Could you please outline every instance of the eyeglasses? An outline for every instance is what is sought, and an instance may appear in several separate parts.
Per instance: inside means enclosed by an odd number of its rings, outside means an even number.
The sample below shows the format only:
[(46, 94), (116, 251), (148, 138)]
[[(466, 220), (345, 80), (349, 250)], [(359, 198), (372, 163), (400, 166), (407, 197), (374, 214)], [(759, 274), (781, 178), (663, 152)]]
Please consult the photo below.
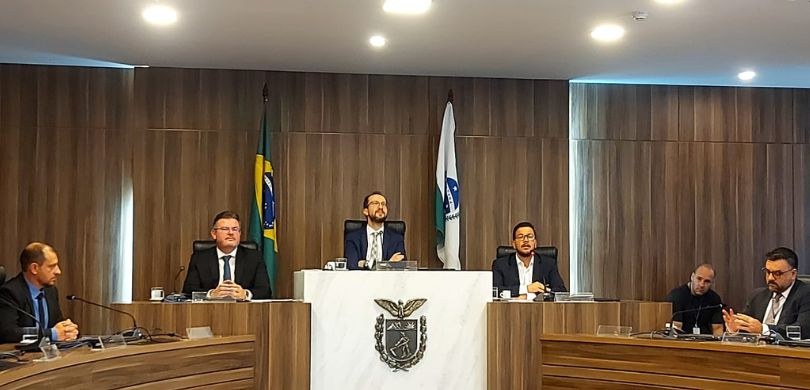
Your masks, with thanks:
[(379, 207), (386, 207), (387, 209), (387, 203), (385, 202), (376, 201), (372, 201), (370, 202), (369, 202), (367, 207), (372, 207), (370, 206)]
[(535, 238), (536, 237), (532, 234), (524, 235), (520, 234), (522, 235), (517, 235), (515, 238), (516, 241), (533, 241)]
[(230, 231), (231, 232), (237, 233), (241, 231), (240, 227), (216, 227), (212, 229), (214, 230), (218, 230), (223, 232), (226, 233)]
[(777, 270), (773, 271), (769, 270), (768, 269), (763, 267), (762, 271), (766, 277), (771, 276), (771, 275), (775, 278), (779, 278), (783, 275), (794, 270), (796, 268), (792, 268), (788, 270), (783, 271), (781, 270)]

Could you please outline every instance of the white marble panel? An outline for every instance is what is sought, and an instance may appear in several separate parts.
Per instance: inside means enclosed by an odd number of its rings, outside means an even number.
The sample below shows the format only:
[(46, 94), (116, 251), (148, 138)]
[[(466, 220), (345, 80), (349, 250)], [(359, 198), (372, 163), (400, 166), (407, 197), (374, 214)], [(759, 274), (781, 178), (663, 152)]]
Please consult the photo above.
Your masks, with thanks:
[[(311, 346), (311, 389), (375, 389), (398, 390), (453, 389), (486, 389), (486, 303), (491, 301), (492, 272), (454, 271), (388, 272), (303, 270), (295, 273), (295, 298), (312, 303)], [(387, 318), (393, 317), (373, 301), (379, 297), (393, 301), (426, 298), (427, 302), (409, 318), (417, 318), (423, 315), (427, 318), (427, 346), (423, 359), (408, 371), (395, 372), (384, 363), (375, 349), (375, 320), (382, 313)]]

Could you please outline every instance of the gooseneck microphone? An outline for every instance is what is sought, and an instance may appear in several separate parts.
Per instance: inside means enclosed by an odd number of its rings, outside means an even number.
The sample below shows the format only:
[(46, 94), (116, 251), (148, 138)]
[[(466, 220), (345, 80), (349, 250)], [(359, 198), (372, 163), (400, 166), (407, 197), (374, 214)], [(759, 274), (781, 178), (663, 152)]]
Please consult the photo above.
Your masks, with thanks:
[(185, 266), (181, 265), (178, 270), (173, 280), (173, 289), (172, 294), (176, 294), (178, 293), (177, 288), (177, 282), (178, 278), (180, 275), (186, 268)]
[(109, 306), (86, 300), (75, 295), (69, 295), (65, 298), (72, 301), (78, 301), (94, 306), (100, 307), (110, 311), (118, 313), (123, 314), (131, 318), (133, 322), (133, 329), (136, 333), (139, 328), (136, 321), (135, 317), (131, 313), (113, 308)]
[[(683, 310), (677, 311), (673, 313), (669, 322), (670, 323), (670, 327), (669, 331), (668, 336), (675, 337), (674, 319), (677, 315), (692, 312), (698, 312), (698, 317), (701, 310), (705, 310), (722, 309), (724, 305), (721, 303), (719, 304), (712, 305), (706, 306), (701, 306), (694, 308)], [(697, 323), (697, 315), (696, 317), (696, 325)]]

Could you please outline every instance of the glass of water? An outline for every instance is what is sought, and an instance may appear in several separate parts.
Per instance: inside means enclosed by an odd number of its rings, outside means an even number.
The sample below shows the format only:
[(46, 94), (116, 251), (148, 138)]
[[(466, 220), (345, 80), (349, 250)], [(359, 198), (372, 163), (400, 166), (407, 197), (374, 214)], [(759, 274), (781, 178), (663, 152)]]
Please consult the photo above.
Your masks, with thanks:
[(790, 326), (786, 326), (786, 335), (788, 339), (795, 340), (801, 340), (801, 327), (797, 325), (788, 325)]

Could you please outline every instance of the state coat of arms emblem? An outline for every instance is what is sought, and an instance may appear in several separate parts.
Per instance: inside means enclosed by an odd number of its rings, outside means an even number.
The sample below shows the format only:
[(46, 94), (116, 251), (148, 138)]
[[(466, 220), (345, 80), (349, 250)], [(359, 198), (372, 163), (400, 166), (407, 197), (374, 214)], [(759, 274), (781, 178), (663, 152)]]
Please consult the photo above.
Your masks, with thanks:
[(421, 360), (426, 349), (427, 333), (426, 317), (424, 315), (417, 319), (408, 318), (428, 300), (418, 299), (408, 300), (404, 305), (401, 299), (396, 302), (385, 299), (374, 299), (376, 303), (396, 318), (385, 318), (382, 313), (376, 318), (375, 333), (375, 348), (380, 355), (380, 359), (395, 371), (407, 371)]

